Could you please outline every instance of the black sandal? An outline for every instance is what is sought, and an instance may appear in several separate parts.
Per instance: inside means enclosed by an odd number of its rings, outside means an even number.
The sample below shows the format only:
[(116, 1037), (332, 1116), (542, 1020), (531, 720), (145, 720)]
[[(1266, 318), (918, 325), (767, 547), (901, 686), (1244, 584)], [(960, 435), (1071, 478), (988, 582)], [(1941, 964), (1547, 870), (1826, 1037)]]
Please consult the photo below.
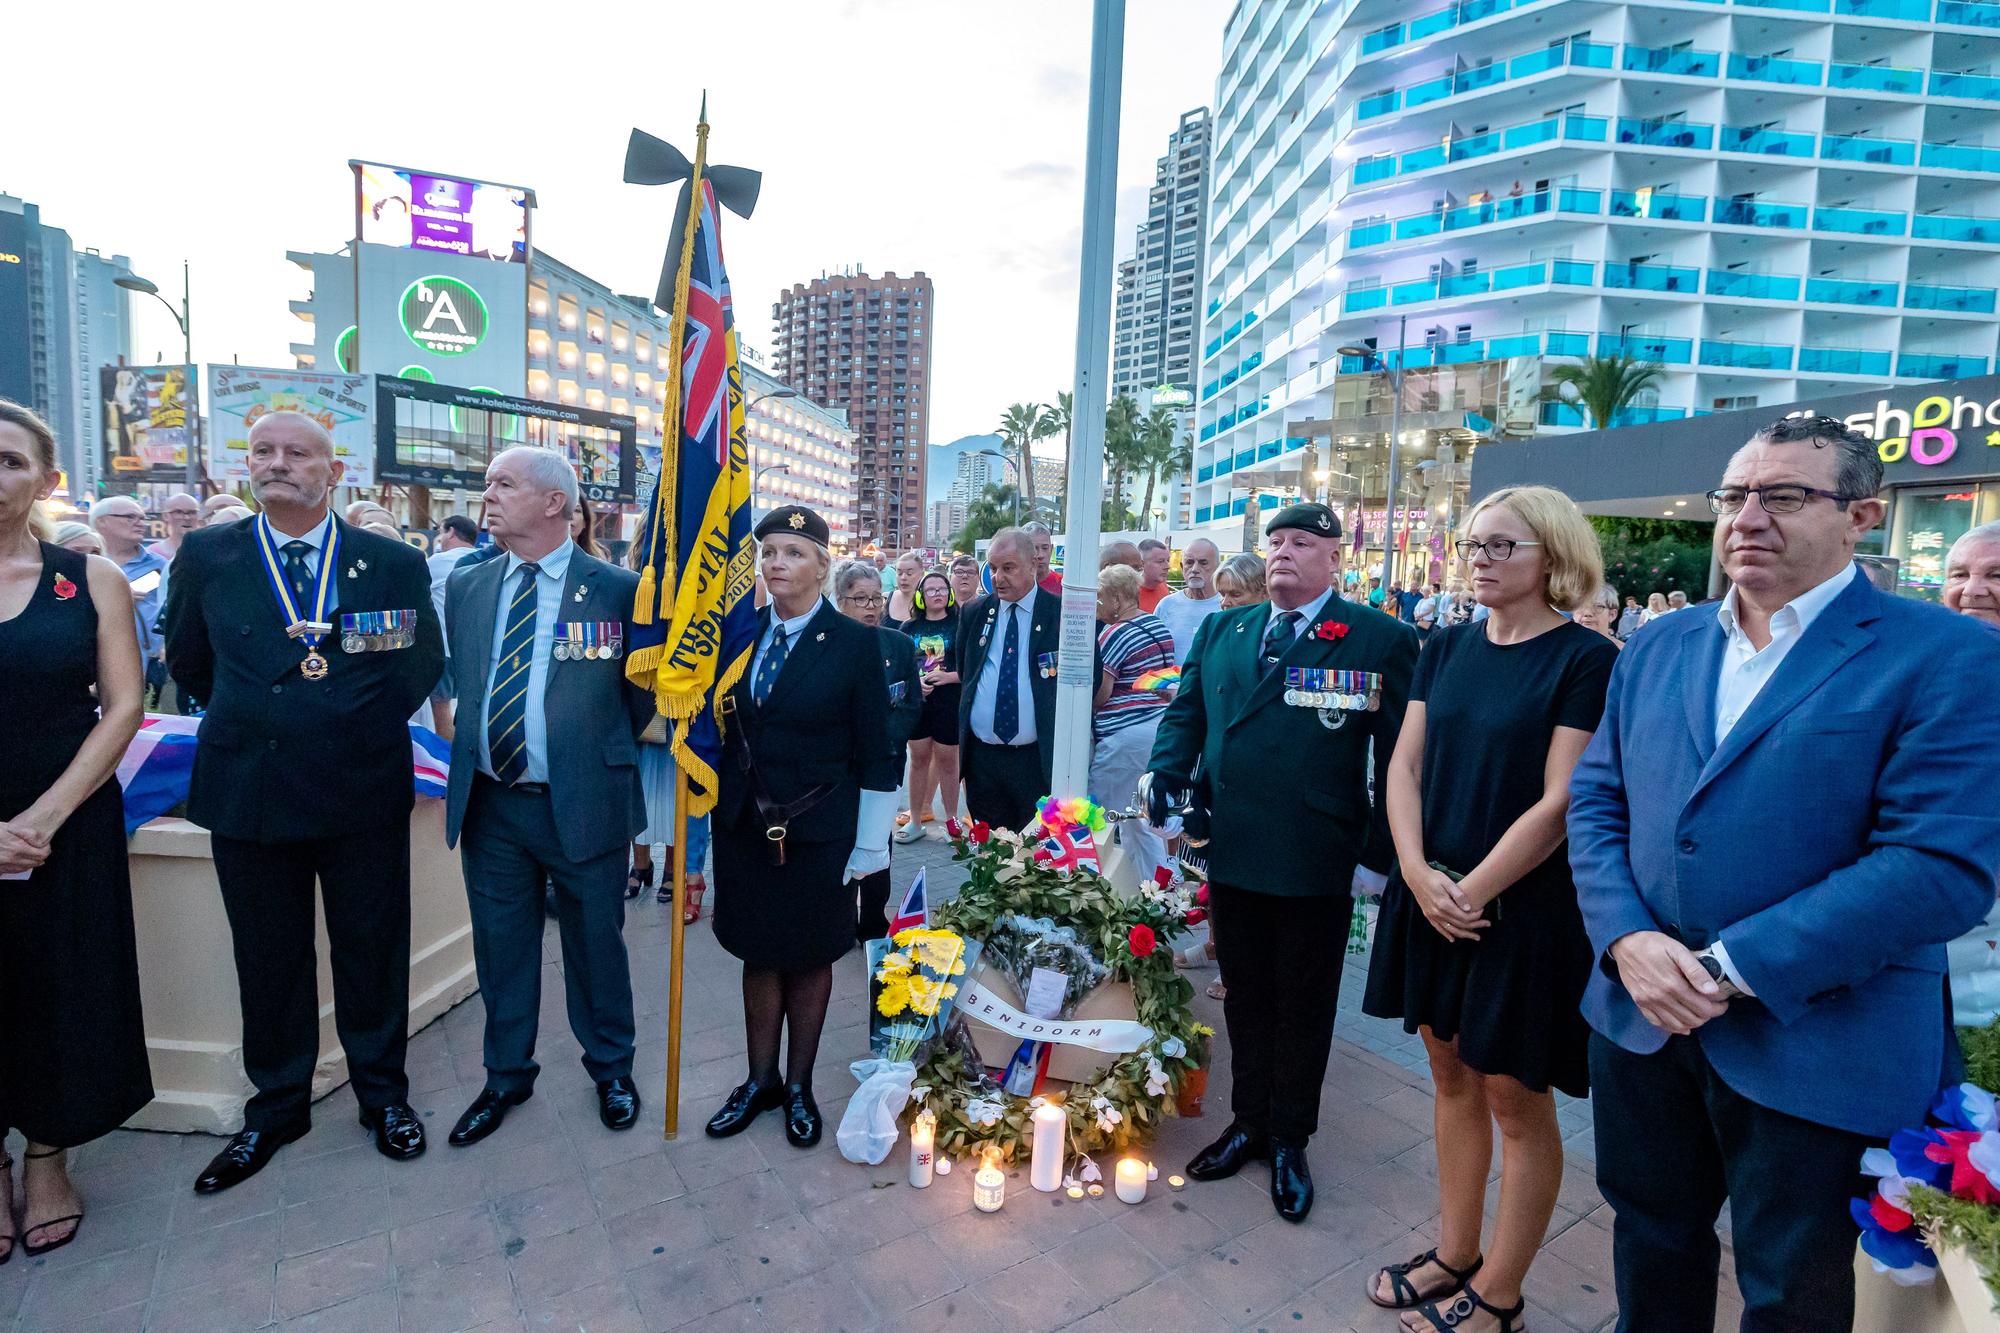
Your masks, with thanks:
[[(6, 1247), (4, 1252), (0, 1252), (0, 1267), (12, 1260), (19, 1238), (17, 1234), (10, 1234), (5, 1236), (0, 1236), (0, 1244)], [(4, 1195), (0, 1195), (0, 1216), (4, 1216), (12, 1226), (12, 1183), (10, 1174), (8, 1178)], [(13, 1159), (0, 1150), (0, 1172), (10, 1172), (14, 1164)]]
[(1416, 1312), (1424, 1317), (1437, 1333), (1448, 1333), (1482, 1310), (1496, 1317), (1500, 1323), (1497, 1333), (1526, 1333), (1526, 1324), (1516, 1321), (1522, 1319), (1525, 1309), (1525, 1299), (1506, 1309), (1493, 1306), (1483, 1300), (1468, 1283), (1446, 1304), (1430, 1302), (1416, 1308)]
[[(1382, 1309), (1409, 1310), (1457, 1295), (1483, 1266), (1483, 1256), (1479, 1256), (1463, 1271), (1453, 1269), (1438, 1258), (1438, 1250), (1434, 1248), (1405, 1263), (1389, 1265), (1377, 1272), (1369, 1281), (1367, 1295), (1371, 1302)], [(1434, 1265), (1452, 1279), (1449, 1285), (1426, 1293), (1417, 1291), (1409, 1275), (1425, 1265)], [(1376, 1280), (1384, 1276), (1390, 1278), (1393, 1301), (1384, 1302), (1376, 1293)]]
[[(85, 1215), (80, 1212), (59, 1217), (24, 1228), (20, 1238), (20, 1247), (23, 1253), (31, 1258), (59, 1249), (75, 1240), (80, 1231), (80, 1225)], [(66, 1223), (76, 1223), (69, 1233), (58, 1240), (42, 1244), (36, 1244), (29, 1239), (32, 1234), (61, 1226)], [(24, 1151), (24, 1160), (37, 1160), (60, 1156), (66, 1149), (57, 1148), (41, 1153)]]
[(636, 899), (643, 893), (646, 888), (651, 887), (652, 868), (647, 866), (643, 880), (639, 868), (635, 867), (629, 871), (625, 891), (625, 897), (628, 901)]

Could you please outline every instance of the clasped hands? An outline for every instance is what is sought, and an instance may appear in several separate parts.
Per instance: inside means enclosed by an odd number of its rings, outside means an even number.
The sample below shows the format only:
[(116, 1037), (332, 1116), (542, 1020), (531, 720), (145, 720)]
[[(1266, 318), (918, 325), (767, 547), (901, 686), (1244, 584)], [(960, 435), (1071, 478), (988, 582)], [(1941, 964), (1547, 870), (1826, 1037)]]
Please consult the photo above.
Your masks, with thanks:
[(45, 862), (51, 852), (50, 836), (22, 819), (17, 819), (0, 824), (0, 874), (17, 874), (34, 870)]
[(1484, 903), (1474, 901), (1459, 882), (1427, 864), (1403, 867), (1402, 873), (1404, 881), (1425, 918), (1438, 933), (1448, 940), (1478, 940), (1480, 931), (1490, 925), (1484, 914)]
[(1686, 1035), (1727, 1011), (1728, 1001), (1691, 951), (1664, 932), (1642, 930), (1629, 933), (1614, 941), (1608, 950), (1619, 971), (1619, 979), (1648, 1022), (1674, 1035)]

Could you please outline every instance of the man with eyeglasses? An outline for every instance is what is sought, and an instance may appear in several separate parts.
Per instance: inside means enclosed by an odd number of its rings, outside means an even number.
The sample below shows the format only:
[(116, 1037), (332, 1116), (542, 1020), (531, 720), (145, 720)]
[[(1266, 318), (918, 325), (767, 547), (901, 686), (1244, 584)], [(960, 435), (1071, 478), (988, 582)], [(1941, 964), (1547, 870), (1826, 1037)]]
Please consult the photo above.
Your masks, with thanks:
[(1862, 1151), (1923, 1118), (1944, 1066), (1943, 945), (1986, 915), (2000, 863), (2000, 819), (1993, 814), (1989, 763), (2000, 742), (2000, 718), (1986, 697), (2000, 674), (2000, 639), (1966, 618), (1878, 591), (1853, 563), (1857, 544), (1883, 517), (1877, 444), (1833, 418), (1775, 421), (1736, 453), (1710, 499), (1716, 556), (1733, 587), (1715, 609), (1663, 621), (1630, 641), (1613, 672), (1604, 720), (1574, 774), (1568, 815), (1569, 857), (1598, 965), (1586, 994), (1598, 1184), (1615, 1211), (1614, 1264), (1622, 1330), (1706, 1328), (1714, 1325), (1719, 1252), (1714, 1223), (1726, 1198), (1739, 1244), (1735, 1257), (1746, 1327), (1845, 1331), (1854, 1319), (1854, 1229), (1849, 1212)]
[(106, 556), (120, 567), (132, 589), (136, 628), (145, 670), (147, 709), (157, 709), (168, 680), (163, 657), (163, 639), (157, 624), (164, 603), (168, 559), (145, 544), (147, 517), (143, 506), (132, 497), (113, 495), (99, 500), (90, 508), (90, 523), (104, 544)]

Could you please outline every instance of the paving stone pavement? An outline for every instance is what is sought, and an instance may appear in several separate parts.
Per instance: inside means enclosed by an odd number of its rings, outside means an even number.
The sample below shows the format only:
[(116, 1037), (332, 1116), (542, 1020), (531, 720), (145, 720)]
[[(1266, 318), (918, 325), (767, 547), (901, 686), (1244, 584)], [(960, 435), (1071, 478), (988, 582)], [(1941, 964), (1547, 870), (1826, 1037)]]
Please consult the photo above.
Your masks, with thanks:
[[(1044, 1330), (1320, 1329), (1396, 1333), (1396, 1318), (1365, 1301), (1366, 1275), (1436, 1243), (1430, 1085), (1420, 1041), (1358, 1011), (1367, 958), (1348, 958), (1320, 1131), (1309, 1150), (1319, 1201), (1303, 1227), (1276, 1219), (1259, 1173), (1171, 1193), (1163, 1181), (1227, 1123), (1228, 1050), (1220, 1040), (1205, 1117), (1169, 1121), (1153, 1151), (1163, 1176), (1142, 1206), (1035, 1194), (1017, 1169), (1001, 1213), (973, 1212), (967, 1174), (958, 1171), (924, 1192), (907, 1188), (901, 1153), (873, 1171), (841, 1160), (830, 1138), (810, 1153), (790, 1148), (774, 1115), (731, 1141), (706, 1140), (700, 1126), (743, 1073), (738, 967), (701, 923), (688, 936), (681, 1135), (665, 1143), (659, 1130), (665, 1060), (666, 909), (647, 898), (631, 906), (626, 927), (642, 1029), (636, 1074), (647, 1103), (640, 1129), (617, 1135), (603, 1129), (564, 1014), (556, 934), (547, 934), (538, 1092), (487, 1142), (457, 1151), (443, 1137), (481, 1086), (481, 1006), (475, 996), (411, 1039), (412, 1100), (431, 1132), (426, 1156), (394, 1165), (374, 1153), (344, 1086), (314, 1108), (315, 1129), (254, 1180), (217, 1197), (195, 1197), (190, 1183), (220, 1139), (122, 1131), (76, 1152), (73, 1170), (91, 1213), (76, 1244), (0, 1268), (0, 1330), (401, 1330), (664, 1330), (674, 1328)], [(1566, 1099), (1560, 1110), (1569, 1160), (1555, 1218), (1527, 1286), (1531, 1328), (1599, 1330), (1613, 1319), (1609, 1215), (1593, 1183), (1589, 1106)], [(856, 953), (841, 962), (816, 1086), (831, 1123), (854, 1085), (845, 1065), (865, 1053), (863, 967)], [(896, 850), (897, 892), (923, 864), (937, 893), (958, 882), (946, 843), (933, 839)], [(1733, 1328), (1740, 1314), (1727, 1248), (1718, 1328)], [(1220, 1029), (1219, 1005), (1198, 990), (1196, 1005)]]

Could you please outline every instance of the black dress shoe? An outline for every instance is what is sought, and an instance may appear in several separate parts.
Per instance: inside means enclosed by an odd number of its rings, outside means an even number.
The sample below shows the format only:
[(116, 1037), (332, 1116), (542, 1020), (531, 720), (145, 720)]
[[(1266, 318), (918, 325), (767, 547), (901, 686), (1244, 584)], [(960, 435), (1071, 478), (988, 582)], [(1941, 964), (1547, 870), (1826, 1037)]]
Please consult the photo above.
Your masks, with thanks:
[(246, 1131), (238, 1133), (210, 1162), (195, 1182), (194, 1189), (198, 1194), (212, 1194), (231, 1188), (257, 1174), (273, 1159), (280, 1148), (304, 1136), (310, 1127), (309, 1122), (301, 1122), (292, 1128), (272, 1131)]
[(741, 1132), (761, 1113), (785, 1104), (784, 1088), (774, 1083), (765, 1085), (752, 1078), (734, 1089), (724, 1104), (705, 1126), (707, 1136), (718, 1138), (728, 1137)]
[(455, 1147), (468, 1146), (490, 1135), (500, 1127), (509, 1109), (532, 1098), (532, 1088), (514, 1092), (504, 1092), (488, 1088), (483, 1090), (457, 1121), (448, 1138), (448, 1143)]
[(1314, 1190), (1304, 1146), (1273, 1142), (1271, 1146), (1272, 1177), (1270, 1193), (1279, 1216), (1290, 1222), (1299, 1223), (1304, 1221), (1313, 1204)]
[(364, 1108), (360, 1113), (360, 1123), (374, 1133), (376, 1147), (381, 1154), (393, 1160), (410, 1160), (422, 1154), (426, 1148), (425, 1133), (420, 1119), (407, 1103), (396, 1103), (374, 1111)]
[(628, 1130), (636, 1123), (640, 1107), (640, 1100), (634, 1081), (629, 1077), (618, 1077), (597, 1083), (601, 1121), (608, 1128), (614, 1130)]
[(821, 1140), (823, 1129), (823, 1120), (809, 1087), (799, 1084), (788, 1084), (785, 1089), (786, 1136), (794, 1147), (811, 1148)]
[(1245, 1162), (1266, 1157), (1270, 1151), (1267, 1136), (1234, 1121), (1221, 1137), (1201, 1152), (1188, 1164), (1187, 1174), (1196, 1180), (1211, 1181), (1230, 1177), (1237, 1173)]

